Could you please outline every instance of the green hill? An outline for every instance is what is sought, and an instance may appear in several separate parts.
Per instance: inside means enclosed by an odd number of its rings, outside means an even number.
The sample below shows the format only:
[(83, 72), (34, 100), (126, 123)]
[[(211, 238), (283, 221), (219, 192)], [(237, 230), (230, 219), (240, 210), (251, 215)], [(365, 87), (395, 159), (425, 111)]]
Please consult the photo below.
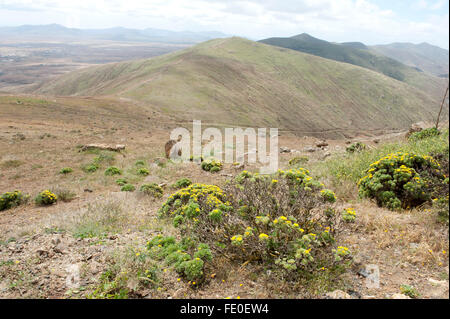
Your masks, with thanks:
[(367, 69), (298, 52), (238, 38), (227, 38), (208, 41), (185, 50), (145, 60), (109, 64), (71, 72), (37, 89), (36, 93), (52, 95), (105, 96), (120, 98), (145, 108), (162, 111), (185, 123), (196, 119), (203, 120), (206, 124), (261, 127), (276, 127), (302, 134), (336, 137), (364, 132), (371, 133), (382, 130), (404, 128), (417, 121), (434, 119), (439, 107), (439, 101), (405, 83)]
[(407, 43), (391, 43), (393, 44), (370, 46), (371, 49), (384, 55), (397, 60), (407, 65), (419, 68), (420, 69), (436, 76), (449, 78), (449, 51), (426, 43), (417, 44)]
[(296, 36), (285, 38), (271, 38), (262, 40), (259, 42), (311, 54), (329, 59), (352, 64), (376, 71), (395, 79), (405, 82), (429, 93), (438, 96), (444, 92), (442, 88), (444, 85), (442, 80), (436, 77), (425, 74), (419, 70), (405, 65), (398, 61), (371, 50), (369, 50), (361, 43), (350, 42), (341, 44), (333, 43), (315, 38), (305, 33)]

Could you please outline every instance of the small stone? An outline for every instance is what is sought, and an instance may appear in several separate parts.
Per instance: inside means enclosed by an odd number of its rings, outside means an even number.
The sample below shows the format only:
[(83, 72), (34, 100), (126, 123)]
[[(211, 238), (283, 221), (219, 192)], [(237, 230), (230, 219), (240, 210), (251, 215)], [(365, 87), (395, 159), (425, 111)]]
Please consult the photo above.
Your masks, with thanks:
[(329, 292), (325, 295), (327, 299), (354, 299), (349, 294), (341, 290), (336, 290), (332, 292)]
[(280, 153), (290, 153), (291, 151), (289, 148), (285, 147), (280, 147)]
[(307, 146), (304, 148), (303, 149), (304, 152), (309, 152), (311, 153), (316, 151), (316, 148), (311, 146)]

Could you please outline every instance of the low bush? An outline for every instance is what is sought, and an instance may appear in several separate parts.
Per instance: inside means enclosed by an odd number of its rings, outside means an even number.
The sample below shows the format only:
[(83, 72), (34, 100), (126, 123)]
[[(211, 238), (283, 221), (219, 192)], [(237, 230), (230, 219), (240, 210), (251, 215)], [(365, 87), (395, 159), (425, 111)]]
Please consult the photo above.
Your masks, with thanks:
[(118, 168), (114, 166), (110, 166), (112, 167), (108, 167), (105, 171), (105, 175), (107, 176), (120, 175), (122, 174), (122, 170), (121, 170)]
[(57, 195), (48, 190), (44, 190), (36, 196), (35, 201), (36, 204), (42, 206), (51, 205), (57, 202), (58, 198)]
[(87, 173), (92, 173), (98, 170), (99, 166), (95, 164), (88, 164), (84, 166), (83, 165), (82, 170)]
[(360, 196), (376, 199), (377, 205), (391, 209), (414, 207), (419, 205), (426, 201), (431, 199), (431, 194), (427, 188), (427, 181), (424, 177), (431, 174), (438, 174), (440, 164), (435, 161), (431, 156), (422, 156), (411, 153), (405, 153), (400, 152), (389, 154), (370, 165), (366, 171), (366, 175), (358, 182)]
[(179, 229), (183, 237), (190, 238), (194, 243), (210, 245), (213, 255), (226, 255), (233, 260), (242, 261), (256, 261), (264, 263), (266, 267), (282, 273), (288, 273), (291, 278), (297, 278), (318, 271), (324, 267), (331, 268), (336, 267), (349, 260), (350, 252), (344, 247), (335, 249), (335, 235), (338, 230), (339, 222), (338, 216), (330, 206), (336, 199), (333, 192), (324, 189), (324, 185), (311, 177), (305, 168), (283, 171), (270, 175), (261, 175), (244, 171), (222, 189), (214, 185), (194, 184), (180, 190), (170, 196), (158, 212), (161, 218), (171, 218), (173, 225)]
[(141, 185), (140, 190), (142, 192), (148, 195), (158, 198), (162, 197), (163, 193), (163, 189), (158, 184), (154, 183), (148, 183), (150, 184), (145, 184)]
[(365, 144), (361, 142), (357, 142), (350, 145), (351, 146), (346, 147), (346, 151), (347, 153), (351, 153), (360, 152), (366, 149), (367, 148)]
[(209, 160), (204, 160), (201, 164), (202, 169), (206, 171), (213, 172), (217, 172), (221, 170), (223, 165), (221, 161), (213, 159), (207, 159)]
[(123, 178), (120, 178), (116, 180), (115, 183), (120, 186), (123, 186), (128, 183), (127, 179)]
[(137, 172), (138, 175), (144, 176), (148, 176), (150, 173), (148, 169), (146, 168), (139, 168)]
[(437, 136), (441, 134), (441, 132), (435, 127), (431, 127), (433, 128), (429, 128), (421, 130), (422, 131), (412, 133), (408, 138), (409, 140), (414, 141), (420, 140), (428, 138)]
[(0, 196), (0, 211), (6, 210), (14, 207), (18, 206), (23, 203), (24, 199), (24, 196), (20, 191), (16, 190), (12, 192), (7, 192), (1, 195)]
[(158, 235), (148, 242), (147, 247), (151, 254), (154, 258), (165, 261), (168, 266), (173, 266), (177, 272), (188, 280), (194, 281), (194, 284), (202, 281), (204, 277), (204, 269), (205, 263), (212, 261), (212, 252), (207, 244), (198, 244), (197, 246), (193, 245), (191, 241), (185, 240), (178, 242), (172, 237), (165, 237)]
[(356, 213), (354, 209), (352, 208), (347, 208), (346, 210), (345, 208), (342, 214), (342, 219), (346, 222), (350, 222), (350, 223), (355, 221), (356, 217)]
[(121, 187), (121, 191), (130, 192), (136, 191), (134, 190), (136, 189), (134, 185), (130, 184), (126, 184)]
[(73, 169), (69, 167), (64, 167), (66, 168), (62, 168), (59, 173), (62, 174), (68, 174), (73, 172)]
[(183, 188), (187, 187), (192, 184), (192, 181), (190, 179), (186, 178), (182, 178), (175, 182), (172, 186), (172, 188), (177, 189)]
[(308, 162), (309, 160), (310, 159), (306, 156), (298, 156), (300, 157), (295, 157), (289, 160), (289, 165), (292, 166), (302, 165)]

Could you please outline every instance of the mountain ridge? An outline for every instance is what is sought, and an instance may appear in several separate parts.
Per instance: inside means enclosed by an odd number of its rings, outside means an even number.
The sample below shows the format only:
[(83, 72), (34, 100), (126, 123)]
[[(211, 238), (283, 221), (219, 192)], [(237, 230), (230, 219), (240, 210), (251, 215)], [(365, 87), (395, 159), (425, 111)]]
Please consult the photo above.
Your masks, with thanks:
[(404, 83), (367, 69), (299, 52), (276, 47), (240, 38), (235, 37), (207, 41), (190, 48), (149, 59), (109, 64), (71, 72), (36, 89), (34, 93), (46, 95), (105, 96), (129, 100), (146, 107), (170, 114), (182, 121), (188, 119), (198, 119), (211, 123), (231, 124), (242, 126), (275, 127), (328, 137), (344, 136), (348, 132), (360, 132), (376, 130), (404, 129), (412, 123), (424, 119), (432, 119), (438, 107), (438, 100)]
[(424, 74), (421, 70), (404, 64), (397, 60), (384, 55), (371, 49), (363, 49), (355, 47), (355, 43), (347, 44), (333, 43), (313, 37), (305, 33), (285, 38), (279, 37), (264, 39), (259, 42), (310, 54), (337, 61), (352, 64), (376, 71), (400, 81), (405, 82), (435, 96), (442, 94), (442, 87), (445, 86), (441, 79), (428, 74)]

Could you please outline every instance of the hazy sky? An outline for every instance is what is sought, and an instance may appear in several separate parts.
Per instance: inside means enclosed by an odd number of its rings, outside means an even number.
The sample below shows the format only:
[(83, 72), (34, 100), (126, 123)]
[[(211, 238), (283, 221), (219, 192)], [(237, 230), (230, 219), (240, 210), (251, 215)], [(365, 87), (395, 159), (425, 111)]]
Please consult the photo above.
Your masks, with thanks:
[(58, 23), (69, 27), (84, 28), (105, 28), (119, 26), (141, 29), (146, 28), (158, 28), (179, 31), (185, 30), (198, 31), (220, 31), (227, 34), (243, 36), (252, 39), (260, 39), (273, 36), (290, 36), (305, 32), (317, 37), (330, 41), (342, 42), (347, 41), (359, 41), (369, 44), (378, 44), (394, 42), (411, 42), (415, 43), (426, 42), (449, 49), (449, 0), (250, 0), (246, 1), (224, 0), (67, 0), (0, 0), (0, 26), (15, 26), (25, 24), (43, 24)]

